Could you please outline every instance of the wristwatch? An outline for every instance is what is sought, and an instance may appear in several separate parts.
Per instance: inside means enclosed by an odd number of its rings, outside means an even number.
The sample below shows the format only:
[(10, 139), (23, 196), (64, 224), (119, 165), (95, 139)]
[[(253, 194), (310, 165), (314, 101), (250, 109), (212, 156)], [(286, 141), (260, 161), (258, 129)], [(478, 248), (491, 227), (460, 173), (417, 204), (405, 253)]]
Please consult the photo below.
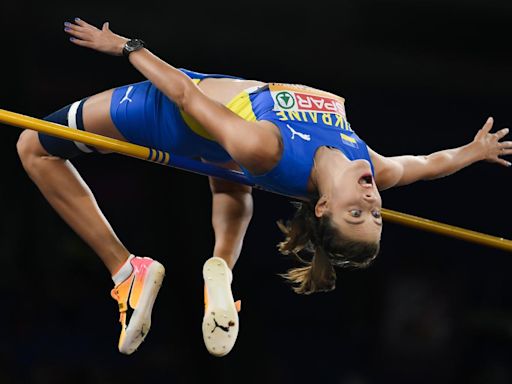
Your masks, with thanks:
[(132, 39), (128, 41), (127, 41), (122, 50), (123, 56), (128, 57), (130, 53), (138, 50), (144, 47), (145, 46), (145, 42), (143, 40), (139, 39)]

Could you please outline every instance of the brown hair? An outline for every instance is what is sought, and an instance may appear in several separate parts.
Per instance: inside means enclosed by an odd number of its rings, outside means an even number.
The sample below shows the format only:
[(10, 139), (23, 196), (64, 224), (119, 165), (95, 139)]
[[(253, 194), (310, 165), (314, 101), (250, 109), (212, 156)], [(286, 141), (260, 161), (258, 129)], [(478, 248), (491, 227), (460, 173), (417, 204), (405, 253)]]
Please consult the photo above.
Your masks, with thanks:
[[(334, 267), (352, 268), (363, 268), (368, 267), (378, 254), (380, 246), (378, 242), (367, 242), (359, 240), (354, 240), (344, 236), (333, 226), (329, 215), (324, 215), (320, 218), (316, 217), (314, 210), (317, 200), (310, 202), (293, 202), (292, 204), (296, 207), (296, 211), (291, 221), (285, 224), (281, 221), (276, 222), (278, 226), (285, 235), (286, 239), (278, 244), (279, 251), (285, 255), (293, 254), (304, 266), (291, 269), (280, 275), (294, 285), (293, 290), (300, 294), (310, 294), (315, 292), (330, 291), (335, 288), (336, 273)], [(309, 262), (301, 256), (305, 251), (313, 255)]]

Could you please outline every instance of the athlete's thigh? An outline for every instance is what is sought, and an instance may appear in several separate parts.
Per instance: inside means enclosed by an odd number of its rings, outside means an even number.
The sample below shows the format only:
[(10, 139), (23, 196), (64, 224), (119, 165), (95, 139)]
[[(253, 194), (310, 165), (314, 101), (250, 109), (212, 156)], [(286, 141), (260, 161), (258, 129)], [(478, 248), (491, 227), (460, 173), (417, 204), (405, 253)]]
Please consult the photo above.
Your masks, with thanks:
[[(44, 120), (66, 126), (75, 129), (82, 130), (121, 140), (126, 141), (124, 137), (115, 126), (111, 119), (110, 108), (113, 90), (108, 90), (72, 103), (44, 117)], [(103, 153), (109, 153), (99, 148), (94, 148), (77, 141), (68, 140), (41, 133), (37, 134), (39, 143), (46, 153), (58, 157), (66, 159), (71, 159), (82, 154), (97, 151)], [(31, 136), (27, 134), (23, 137)]]
[(83, 117), (84, 129), (88, 132), (94, 133), (123, 141), (127, 141), (113, 123), (110, 112), (110, 108), (112, 96), (114, 90), (112, 89), (90, 96), (85, 102), (83, 108)]

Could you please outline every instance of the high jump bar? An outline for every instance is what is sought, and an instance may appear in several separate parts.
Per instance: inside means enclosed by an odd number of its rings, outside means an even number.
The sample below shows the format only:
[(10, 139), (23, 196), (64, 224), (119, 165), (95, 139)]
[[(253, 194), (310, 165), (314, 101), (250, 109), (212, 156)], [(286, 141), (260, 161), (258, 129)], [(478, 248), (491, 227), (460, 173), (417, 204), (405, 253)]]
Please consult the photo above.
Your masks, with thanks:
[[(79, 142), (84, 144), (136, 158), (207, 176), (212, 176), (264, 190), (265, 189), (253, 183), (241, 172), (223, 168), (196, 160), (176, 155), (172, 155), (167, 152), (138, 145), (79, 130), (6, 110), (0, 108), (0, 122), (9, 125), (25, 129), (33, 130), (61, 138)], [(512, 240), (502, 238), (427, 219), (383, 208), (382, 217), (387, 221), (398, 224), (486, 246), (512, 252)]]

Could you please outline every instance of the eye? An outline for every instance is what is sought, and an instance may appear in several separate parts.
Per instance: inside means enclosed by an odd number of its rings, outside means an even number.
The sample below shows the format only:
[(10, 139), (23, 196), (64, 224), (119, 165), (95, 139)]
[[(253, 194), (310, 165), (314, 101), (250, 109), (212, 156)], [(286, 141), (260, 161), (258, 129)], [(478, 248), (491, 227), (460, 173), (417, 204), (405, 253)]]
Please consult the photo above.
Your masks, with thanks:
[(372, 211), (372, 216), (375, 218), (380, 218), (381, 216), (381, 215), (380, 211), (374, 210), (376, 211)]
[(358, 209), (352, 209), (354, 210), (350, 210), (350, 215), (353, 217), (360, 217), (362, 213), (362, 211)]

